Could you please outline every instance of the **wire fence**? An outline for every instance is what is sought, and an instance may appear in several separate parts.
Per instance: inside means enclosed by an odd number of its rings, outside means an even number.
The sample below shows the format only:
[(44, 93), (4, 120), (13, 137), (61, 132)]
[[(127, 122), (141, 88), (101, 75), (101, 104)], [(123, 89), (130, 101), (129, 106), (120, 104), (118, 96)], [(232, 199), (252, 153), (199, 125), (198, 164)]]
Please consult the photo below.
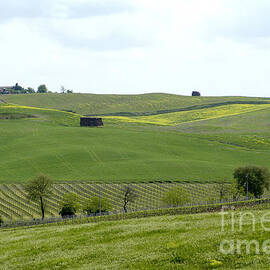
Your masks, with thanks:
[(0, 228), (11, 228), (32, 226), (52, 224), (71, 224), (94, 223), (104, 221), (113, 221), (134, 218), (141, 218), (145, 217), (167, 215), (184, 214), (188, 214), (208, 212), (212, 212), (216, 211), (234, 209), (248, 206), (248, 207), (260, 204), (270, 203), (270, 196), (265, 196), (259, 199), (249, 198), (239, 200), (232, 200), (222, 201), (218, 200), (209, 202), (196, 203), (196, 204), (191, 203), (183, 205), (172, 207), (147, 208), (138, 210), (131, 210), (127, 212), (121, 211), (115, 211), (107, 212), (95, 213), (88, 215), (81, 215), (61, 217), (53, 217), (41, 219), (37, 219), (6, 221), (0, 223)]

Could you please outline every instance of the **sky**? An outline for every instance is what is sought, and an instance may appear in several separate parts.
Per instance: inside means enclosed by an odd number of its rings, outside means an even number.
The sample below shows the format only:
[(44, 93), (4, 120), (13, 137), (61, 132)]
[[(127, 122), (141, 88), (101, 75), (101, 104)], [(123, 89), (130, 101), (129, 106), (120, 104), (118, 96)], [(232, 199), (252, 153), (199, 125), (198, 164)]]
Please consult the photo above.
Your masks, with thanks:
[(205, 96), (255, 96), (270, 97), (270, 0), (93, 0), (0, 0), (0, 86), (13, 85), (17, 82), (24, 87), (36, 87), (45, 83), (50, 91), (60, 91), (61, 85), (76, 92), (104, 94), (135, 94), (155, 92), (164, 92), (190, 96), (192, 90), (198, 90)]

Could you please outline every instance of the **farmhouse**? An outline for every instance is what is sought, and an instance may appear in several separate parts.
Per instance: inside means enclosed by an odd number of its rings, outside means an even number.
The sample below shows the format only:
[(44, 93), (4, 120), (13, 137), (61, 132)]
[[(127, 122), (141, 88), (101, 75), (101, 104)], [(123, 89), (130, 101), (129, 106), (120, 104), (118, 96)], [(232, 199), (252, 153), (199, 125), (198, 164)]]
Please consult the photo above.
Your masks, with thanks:
[(13, 86), (0, 86), (0, 94), (10, 94), (10, 93), (13, 88)]
[(102, 118), (95, 118), (83, 117), (81, 118), (80, 119), (80, 126), (103, 126), (103, 123)]

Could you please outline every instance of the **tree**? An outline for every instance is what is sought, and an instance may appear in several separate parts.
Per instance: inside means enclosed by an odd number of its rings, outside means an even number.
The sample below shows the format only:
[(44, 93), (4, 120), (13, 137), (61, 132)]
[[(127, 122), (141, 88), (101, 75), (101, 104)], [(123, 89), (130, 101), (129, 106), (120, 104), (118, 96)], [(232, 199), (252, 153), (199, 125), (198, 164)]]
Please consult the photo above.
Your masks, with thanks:
[(26, 93), (26, 90), (17, 83), (16, 82), (15, 86), (12, 87), (11, 92), (15, 94), (22, 94)]
[(87, 215), (89, 215), (93, 213), (95, 214), (100, 212), (102, 213), (110, 211), (112, 208), (112, 206), (110, 202), (105, 198), (98, 199), (100, 198), (98, 197), (93, 197), (90, 199), (86, 200), (83, 204), (83, 211), (87, 213)]
[(29, 87), (28, 87), (26, 91), (28, 92), (26, 93), (35, 93), (35, 90), (33, 88)]
[(27, 184), (24, 187), (25, 190), (27, 194), (28, 199), (34, 201), (40, 201), (41, 213), (42, 218), (43, 220), (45, 215), (46, 199), (49, 198), (52, 192), (52, 180), (48, 177), (44, 175), (40, 175), (35, 178), (31, 180), (29, 180)]
[(264, 167), (252, 166), (247, 166), (243, 167), (240, 167), (234, 170), (234, 179), (235, 177), (237, 183), (237, 187), (240, 189), (244, 189), (246, 193), (246, 195), (248, 198), (250, 193), (256, 197), (263, 195), (264, 191), (264, 189), (269, 189), (270, 174), (269, 173), (268, 169)]
[(68, 94), (73, 93), (73, 91), (65, 88), (64, 86), (61, 86), (60, 91), (60, 93), (64, 94), (67, 93)]
[(39, 86), (37, 92), (38, 93), (47, 93), (48, 91), (48, 90), (45, 84), (43, 84)]
[(64, 94), (66, 91), (65, 87), (63, 86), (61, 86), (60, 91), (60, 93)]
[(19, 91), (24, 90), (23, 86), (22, 88), (17, 82), (13, 88), (14, 90)]
[(0, 217), (0, 226), (3, 222), (3, 220), (1, 216)]
[(78, 195), (74, 193), (66, 193), (63, 197), (59, 204), (61, 209), (59, 213), (62, 217), (70, 216), (74, 216), (76, 213), (80, 208), (80, 204)]
[(175, 188), (173, 188), (166, 193), (163, 197), (162, 200), (163, 204), (170, 207), (174, 207), (185, 204), (191, 202), (191, 200), (190, 196), (187, 191), (179, 187)]
[(122, 188), (122, 191), (123, 207), (125, 213), (127, 213), (127, 207), (128, 203), (136, 202), (135, 201), (138, 195), (137, 194), (133, 187), (131, 185), (127, 185)]

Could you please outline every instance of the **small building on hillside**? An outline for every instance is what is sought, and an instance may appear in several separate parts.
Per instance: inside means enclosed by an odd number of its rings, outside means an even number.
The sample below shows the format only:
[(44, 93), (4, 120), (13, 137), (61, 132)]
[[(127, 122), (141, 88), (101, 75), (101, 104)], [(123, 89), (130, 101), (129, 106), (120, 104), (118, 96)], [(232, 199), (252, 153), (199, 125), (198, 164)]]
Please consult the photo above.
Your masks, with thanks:
[(10, 94), (12, 89), (13, 89), (13, 86), (0, 86), (0, 94)]
[(103, 126), (104, 125), (102, 119), (103, 118), (82, 117), (80, 119), (80, 126), (84, 126), (93, 127)]
[(192, 94), (192, 96), (201, 96), (200, 92), (197, 91), (193, 91)]

